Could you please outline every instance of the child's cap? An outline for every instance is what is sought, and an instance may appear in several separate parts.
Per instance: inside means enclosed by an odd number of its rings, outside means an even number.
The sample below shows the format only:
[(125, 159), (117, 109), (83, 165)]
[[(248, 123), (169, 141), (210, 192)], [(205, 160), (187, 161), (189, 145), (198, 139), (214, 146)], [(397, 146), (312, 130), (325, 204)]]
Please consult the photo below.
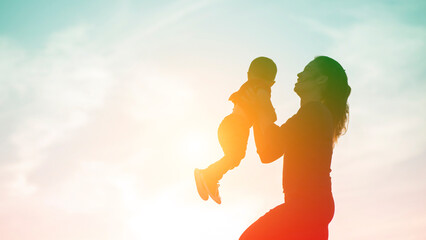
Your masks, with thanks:
[(267, 80), (272, 81), (274, 80), (277, 72), (277, 68), (275, 63), (270, 58), (264, 57), (263, 56), (255, 59), (251, 62), (249, 69), (249, 74), (255, 77), (260, 78)]

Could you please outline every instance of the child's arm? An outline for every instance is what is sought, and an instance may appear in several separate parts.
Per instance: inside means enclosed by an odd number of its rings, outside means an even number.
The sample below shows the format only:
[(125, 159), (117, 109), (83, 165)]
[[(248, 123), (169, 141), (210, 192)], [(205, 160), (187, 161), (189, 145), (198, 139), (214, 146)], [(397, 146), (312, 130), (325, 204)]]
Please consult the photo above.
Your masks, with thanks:
[(251, 102), (248, 95), (253, 94), (260, 90), (265, 92), (270, 98), (272, 85), (275, 83), (274, 81), (268, 82), (262, 79), (253, 79), (255, 80), (250, 80), (244, 83), (237, 92), (233, 93), (230, 97), (229, 100), (233, 102), (235, 106), (234, 108), (234, 112), (242, 116), (252, 125), (252, 124), (256, 117), (256, 111), (255, 107)]

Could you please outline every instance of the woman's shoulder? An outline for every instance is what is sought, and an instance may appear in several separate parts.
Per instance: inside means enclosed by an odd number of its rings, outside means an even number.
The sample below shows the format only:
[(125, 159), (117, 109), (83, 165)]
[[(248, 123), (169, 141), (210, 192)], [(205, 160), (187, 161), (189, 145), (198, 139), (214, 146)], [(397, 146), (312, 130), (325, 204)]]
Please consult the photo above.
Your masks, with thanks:
[(331, 118), (331, 114), (327, 107), (322, 103), (318, 101), (312, 101), (305, 104), (299, 109), (298, 113), (303, 114), (312, 114), (319, 115), (330, 116)]
[(332, 124), (332, 117), (331, 113), (327, 107), (322, 103), (318, 101), (313, 101), (307, 103), (300, 108), (298, 112), (299, 117), (303, 118), (304, 119), (308, 122), (316, 122), (316, 123), (321, 125), (326, 124)]

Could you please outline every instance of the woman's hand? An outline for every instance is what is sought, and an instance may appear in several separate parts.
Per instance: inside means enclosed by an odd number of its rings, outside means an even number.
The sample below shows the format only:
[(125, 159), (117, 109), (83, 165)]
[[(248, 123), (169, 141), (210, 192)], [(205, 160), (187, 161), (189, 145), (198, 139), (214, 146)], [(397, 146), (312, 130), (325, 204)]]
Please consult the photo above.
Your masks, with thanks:
[(255, 121), (259, 123), (262, 122), (269, 122), (273, 123), (277, 120), (275, 112), (275, 108), (274, 110), (270, 97), (271, 99), (271, 93), (270, 89), (258, 88), (259, 89), (250, 88), (245, 91), (244, 97), (244, 101), (245, 101), (251, 106), (252, 106), (257, 116)]
[(257, 89), (253, 88), (247, 88), (241, 98), (243, 101), (257, 109), (263, 105), (268, 103), (269, 101), (270, 103), (271, 92), (270, 94), (270, 89), (258, 88)]

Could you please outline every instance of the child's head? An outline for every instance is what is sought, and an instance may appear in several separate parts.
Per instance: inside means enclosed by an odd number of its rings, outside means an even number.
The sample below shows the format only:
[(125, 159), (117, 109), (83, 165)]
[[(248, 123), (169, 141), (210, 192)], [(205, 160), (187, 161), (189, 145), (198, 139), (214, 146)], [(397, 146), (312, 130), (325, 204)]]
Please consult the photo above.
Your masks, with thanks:
[(273, 83), (277, 72), (277, 68), (275, 63), (270, 59), (266, 57), (258, 57), (251, 62), (248, 73), (248, 79), (260, 79), (268, 82)]

